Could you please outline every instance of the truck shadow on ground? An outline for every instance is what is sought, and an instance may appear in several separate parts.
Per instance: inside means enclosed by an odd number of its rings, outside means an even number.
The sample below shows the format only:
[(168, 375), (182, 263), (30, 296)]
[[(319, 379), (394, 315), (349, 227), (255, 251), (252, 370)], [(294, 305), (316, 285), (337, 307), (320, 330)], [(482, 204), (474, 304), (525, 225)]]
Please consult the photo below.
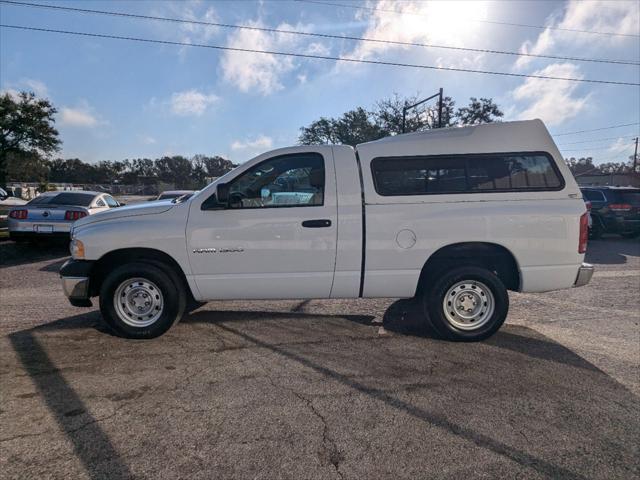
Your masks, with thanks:
[(56, 242), (26, 243), (18, 243), (11, 241), (0, 242), (0, 267), (8, 267), (56, 259), (69, 256), (68, 242)]
[[(598, 368), (561, 345), (528, 328), (507, 325), (488, 341), (475, 344), (457, 344), (432, 340), (426, 332), (407, 325), (413, 305), (400, 301), (392, 304), (385, 318), (385, 327), (395, 333), (386, 338), (378, 338), (371, 330), (377, 329), (370, 315), (325, 315), (321, 313), (240, 311), (198, 311), (188, 316), (166, 336), (152, 342), (160, 342), (164, 355), (179, 357), (185, 363), (211, 351), (200, 347), (223, 336), (233, 338), (239, 349), (260, 349), (284, 358), (315, 373), (322, 381), (337, 382), (353, 392), (390, 407), (448, 435), (453, 435), (547, 477), (577, 479), (589, 477), (589, 472), (578, 473), (565, 465), (562, 455), (540, 454), (540, 445), (518, 444), (482, 429), (473, 428), (430, 406), (428, 390), (406, 396), (398, 378), (408, 374), (412, 385), (431, 385), (449, 382), (438, 370), (415, 369), (416, 351), (423, 351), (425, 365), (439, 357), (474, 370), (478, 391), (476, 400), (489, 409), (500, 408), (491, 401), (491, 391), (511, 388), (505, 379), (520, 378), (520, 388), (534, 390), (546, 381), (550, 362), (554, 363), (553, 373), (572, 379), (553, 394), (580, 402), (580, 415), (559, 410), (557, 422), (564, 424), (574, 414), (576, 423), (601, 415), (600, 407), (583, 398), (586, 387), (592, 394), (622, 404), (621, 409), (610, 411), (611, 421), (630, 421), (620, 412), (629, 412), (638, 398)], [(10, 342), (22, 367), (33, 381), (42, 399), (73, 447), (91, 478), (132, 478), (132, 471), (96, 418), (91, 413), (85, 399), (72, 387), (63, 371), (56, 366), (55, 354), (77, 356), (81, 363), (92, 356), (85, 350), (96, 348), (96, 342), (102, 344), (102, 354), (95, 359), (97, 369), (106, 364), (117, 371), (121, 362), (128, 362), (127, 353), (135, 350), (142, 344), (123, 340), (107, 334), (98, 312), (93, 311), (8, 335)], [(397, 342), (393, 355), (383, 354), (384, 360), (376, 367), (372, 354), (372, 342)], [(584, 437), (583, 426), (571, 430), (568, 423), (564, 435), (579, 444), (594, 440)], [(336, 342), (341, 355), (338, 360), (323, 349), (313, 350), (312, 344), (325, 344)], [(452, 405), (459, 403), (455, 388), (438, 392), (452, 397), (437, 402)], [(421, 348), (405, 355), (402, 345), (408, 341)], [(334, 337), (326, 337), (326, 328), (341, 327)], [(349, 338), (361, 339), (345, 346), (344, 331), (349, 332)], [(194, 345), (187, 355), (182, 347), (185, 343)], [(88, 335), (92, 340), (88, 347), (81, 347)], [(275, 329), (286, 336), (272, 338)], [(543, 402), (532, 394), (528, 402)], [(56, 333), (61, 330), (70, 332), (62, 337)], [(295, 368), (283, 375), (297, 375)], [(500, 418), (503, 412), (493, 412)], [(497, 365), (501, 374), (495, 375)], [(269, 329), (260, 329), (268, 323)], [(131, 388), (144, 386), (126, 385)]]
[(606, 236), (601, 239), (595, 240), (589, 240), (587, 251), (585, 257), (585, 262), (597, 265), (607, 264), (614, 265), (626, 264), (628, 260), (627, 257), (631, 256), (636, 257), (640, 256), (640, 240), (636, 239), (628, 239), (616, 236)]

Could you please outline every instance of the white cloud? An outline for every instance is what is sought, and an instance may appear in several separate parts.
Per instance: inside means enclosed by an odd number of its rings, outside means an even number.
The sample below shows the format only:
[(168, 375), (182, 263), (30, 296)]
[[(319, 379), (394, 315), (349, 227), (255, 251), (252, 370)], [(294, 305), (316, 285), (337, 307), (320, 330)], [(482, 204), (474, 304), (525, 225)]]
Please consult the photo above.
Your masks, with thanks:
[(13, 98), (17, 98), (20, 90), (21, 91), (33, 92), (37, 97), (45, 98), (49, 96), (48, 87), (41, 81), (27, 78), (23, 78), (18, 82), (6, 84), (7, 88), (4, 88), (0, 93), (7, 93)]
[[(548, 125), (558, 125), (582, 112), (588, 105), (589, 95), (581, 97), (576, 95), (577, 83), (535, 78), (528, 78), (518, 87), (511, 92), (514, 100), (529, 104), (519, 113), (518, 118), (525, 119), (540, 118)], [(552, 64), (533, 73), (536, 75), (562, 77), (583, 78), (578, 67), (570, 63)]]
[[(152, 2), (152, 7), (150, 14), (154, 16), (178, 18), (184, 20), (201, 22), (218, 23), (220, 19), (214, 8), (199, 0), (178, 0), (174, 1)], [(169, 40), (179, 39), (182, 43), (190, 44), (201, 43), (207, 43), (220, 34), (221, 28), (216, 26), (191, 23), (176, 23), (158, 22), (150, 24), (157, 34)], [(183, 45), (176, 51), (183, 60), (192, 49)]]
[(318, 42), (314, 42), (309, 44), (304, 52), (305, 54), (321, 56), (326, 56), (330, 54), (330, 48), (323, 44)]
[[(215, 37), (220, 32), (220, 27), (198, 24), (181, 24), (181, 29), (183, 33), (183, 41), (189, 43), (199, 43), (208, 41)], [(200, 14), (196, 13), (193, 8), (187, 6), (182, 15), (185, 20), (202, 22), (217, 23), (221, 22), (213, 7), (208, 7), (204, 13)]]
[(631, 150), (632, 145), (632, 141), (628, 139), (624, 138), (618, 138), (609, 146), (608, 151), (615, 154), (619, 154), (626, 151)]
[(60, 109), (60, 124), (64, 126), (77, 127), (92, 128), (107, 123), (94, 113), (93, 110), (86, 101), (81, 101), (79, 106), (75, 108), (65, 106)]
[(11, 88), (2, 88), (4, 89), (0, 90), (0, 95), (3, 95), (8, 94), (12, 100), (17, 101), (19, 97), (20, 92), (15, 89)]
[(266, 150), (271, 148), (273, 144), (273, 140), (269, 137), (264, 135), (260, 135), (253, 140), (242, 141), (238, 140), (234, 141), (231, 145), (231, 149), (235, 151), (246, 150)]
[[(368, 25), (363, 37), (390, 42), (415, 43), (434, 43), (452, 46), (471, 45), (485, 40), (487, 27), (475, 21), (486, 19), (489, 3), (481, 1), (398, 2), (394, 0), (381, 0), (371, 5), (376, 11), (355, 14), (357, 19), (366, 21)], [(439, 66), (477, 66), (483, 61), (484, 57), (464, 52), (446, 51), (446, 55), (440, 50), (381, 42), (359, 42), (352, 50), (345, 53), (344, 57), (363, 59), (382, 58), (381, 53), (406, 51), (414, 61), (418, 59), (436, 59)], [(399, 12), (398, 14), (389, 13), (388, 10)]]
[(49, 95), (48, 89), (46, 85), (42, 82), (38, 80), (32, 79), (23, 79), (20, 83), (24, 85), (29, 91), (33, 91), (38, 97), (48, 97)]
[[(626, 37), (619, 35), (604, 35), (588, 34), (559, 30), (557, 29), (580, 30), (599, 32), (612, 32), (625, 35), (637, 35), (640, 22), (640, 11), (636, 2), (611, 2), (603, 0), (589, 1), (572, 0), (567, 5), (563, 14), (551, 17), (547, 25), (556, 29), (545, 29), (534, 42), (527, 41), (520, 48), (521, 53), (546, 54), (557, 52), (562, 52), (566, 55), (573, 51), (576, 55), (589, 56), (584, 49), (601, 50), (611, 47), (620, 47), (626, 43), (637, 42), (637, 38)], [(534, 60), (532, 57), (518, 57), (516, 67), (524, 67)]]
[(173, 113), (182, 116), (187, 116), (191, 115), (200, 116), (213, 104), (219, 100), (219, 97), (214, 94), (206, 94), (194, 89), (173, 93), (170, 100), (170, 106)]
[(151, 145), (156, 143), (156, 139), (153, 137), (149, 135), (139, 135), (138, 137), (141, 143), (145, 144), (146, 145)]
[[(223, 56), (221, 66), (225, 80), (244, 92), (254, 91), (267, 95), (283, 89), (282, 77), (296, 68), (296, 64), (292, 58), (288, 57), (248, 52), (232, 52), (226, 51)], [(254, 30), (238, 30), (229, 35), (226, 46), (235, 48), (279, 51), (297, 51), (300, 46), (300, 40), (298, 36), (281, 33), (271, 33)], [(282, 23), (275, 28), (289, 30), (305, 30), (304, 26), (299, 24), (295, 26), (286, 23)], [(263, 22), (259, 21), (244, 22), (249, 26), (264, 27)]]

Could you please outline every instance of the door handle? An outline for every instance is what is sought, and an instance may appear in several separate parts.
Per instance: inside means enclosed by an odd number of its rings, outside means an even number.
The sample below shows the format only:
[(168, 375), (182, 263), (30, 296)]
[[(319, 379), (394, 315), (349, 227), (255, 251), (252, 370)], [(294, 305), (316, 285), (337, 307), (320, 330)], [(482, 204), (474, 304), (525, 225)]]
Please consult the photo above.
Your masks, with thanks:
[(323, 228), (330, 227), (332, 223), (331, 220), (327, 219), (319, 219), (315, 220), (306, 220), (302, 222), (302, 226), (306, 228)]

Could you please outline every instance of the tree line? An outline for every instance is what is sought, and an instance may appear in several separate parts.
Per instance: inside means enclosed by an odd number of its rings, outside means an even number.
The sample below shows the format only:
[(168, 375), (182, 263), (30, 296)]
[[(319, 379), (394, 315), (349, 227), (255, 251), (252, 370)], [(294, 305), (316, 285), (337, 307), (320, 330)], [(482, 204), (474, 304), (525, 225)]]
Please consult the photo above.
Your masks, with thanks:
[[(361, 107), (345, 112), (341, 116), (328, 118), (323, 117), (300, 129), (299, 143), (303, 145), (326, 144), (342, 144), (354, 146), (357, 144), (375, 140), (389, 136), (403, 133), (403, 110), (421, 100), (416, 96), (404, 98), (397, 95), (377, 102), (371, 110)], [(499, 121), (504, 114), (492, 99), (471, 97), (467, 106), (456, 108), (456, 102), (448, 96), (443, 98), (442, 107), (442, 127), (449, 127), (459, 125), (474, 125)], [(424, 103), (407, 111), (404, 123), (404, 132), (414, 132), (437, 128), (439, 124), (439, 110), (437, 105)]]
[(116, 183), (129, 185), (142, 184), (153, 184), (159, 182), (174, 184), (176, 188), (199, 189), (206, 185), (208, 178), (221, 176), (237, 166), (229, 160), (219, 156), (196, 155), (190, 158), (178, 155), (174, 156), (166, 156), (156, 159), (142, 158), (119, 161), (102, 161), (95, 163), (89, 163), (77, 158), (64, 159), (58, 158), (49, 160), (33, 156), (10, 155), (6, 163), (6, 181), (49, 183), (99, 184), (107, 185)]
[(219, 156), (196, 155), (190, 158), (179, 155), (162, 157), (157, 159), (141, 158), (118, 161), (101, 161), (97, 163), (89, 163), (77, 158), (64, 159), (51, 157), (59, 151), (62, 143), (54, 124), (57, 111), (49, 100), (37, 98), (33, 92), (21, 92), (16, 96), (6, 93), (0, 96), (0, 185), (10, 181), (47, 183), (49, 182), (93, 184), (109, 184), (116, 183), (129, 184), (152, 183), (158, 181), (175, 184), (179, 188), (200, 188), (205, 185), (207, 177), (219, 177), (237, 166), (229, 160)]
[(594, 161), (592, 157), (585, 157), (577, 158), (573, 157), (565, 159), (566, 162), (574, 176), (605, 174), (628, 174), (633, 172), (634, 165), (633, 162), (633, 155), (629, 156), (627, 161), (613, 162), (607, 162), (596, 165), (592, 162)]
[[(7, 93), (0, 95), (0, 186), (9, 181), (46, 183), (51, 182), (91, 184), (150, 184), (158, 181), (173, 184), (178, 188), (201, 188), (206, 182), (206, 177), (219, 177), (237, 166), (231, 160), (218, 156), (196, 155), (190, 158), (181, 155), (165, 156), (155, 159), (141, 158), (89, 163), (77, 158), (66, 159), (53, 158), (63, 144), (55, 127), (56, 109), (49, 100), (38, 98), (32, 92), (20, 92), (17, 96)], [(373, 108), (358, 107), (337, 117), (323, 117), (300, 129), (298, 141), (300, 145), (334, 144), (354, 145), (402, 133), (403, 129), (403, 109), (420, 101), (416, 96), (403, 98), (396, 94), (375, 104)], [(466, 106), (458, 107), (452, 97), (444, 97), (442, 107), (442, 126), (471, 125), (500, 121), (504, 114), (492, 99), (471, 97)], [(406, 133), (437, 128), (439, 123), (437, 103), (425, 104), (407, 110), (404, 124)], [(592, 157), (565, 159), (574, 175), (590, 173), (627, 173), (633, 171), (632, 162), (610, 162), (594, 166)]]

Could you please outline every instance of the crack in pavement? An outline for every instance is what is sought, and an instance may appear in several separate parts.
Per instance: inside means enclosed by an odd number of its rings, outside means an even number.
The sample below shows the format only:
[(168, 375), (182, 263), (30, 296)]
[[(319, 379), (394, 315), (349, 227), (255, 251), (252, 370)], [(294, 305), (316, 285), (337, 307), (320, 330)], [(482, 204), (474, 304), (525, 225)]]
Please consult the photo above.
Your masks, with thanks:
[(336, 442), (328, 434), (328, 427), (327, 420), (313, 404), (312, 400), (308, 398), (296, 390), (290, 387), (276, 383), (268, 370), (264, 366), (265, 363), (259, 363), (265, 374), (264, 376), (271, 385), (277, 389), (283, 389), (288, 391), (305, 404), (308, 408), (322, 423), (322, 446), (324, 455), (319, 455), (319, 459), (328, 461), (333, 467), (339, 479), (345, 479), (342, 473), (339, 469), (339, 464), (344, 458), (337, 446)]

